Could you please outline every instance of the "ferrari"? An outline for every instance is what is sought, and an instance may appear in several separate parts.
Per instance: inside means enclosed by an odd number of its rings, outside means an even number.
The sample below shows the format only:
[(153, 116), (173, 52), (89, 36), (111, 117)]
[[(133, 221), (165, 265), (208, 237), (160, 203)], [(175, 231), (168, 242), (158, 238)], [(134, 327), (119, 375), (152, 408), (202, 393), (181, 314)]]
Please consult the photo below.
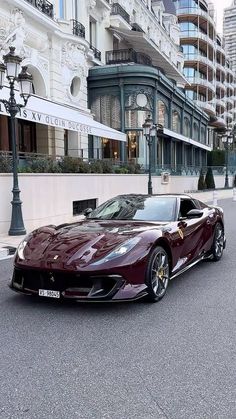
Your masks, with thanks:
[(28, 234), (20, 244), (15, 254), (13, 275), (10, 284), (11, 289), (24, 294), (59, 299), (73, 299), (79, 301), (123, 301), (140, 299), (144, 297), (153, 302), (160, 300), (165, 294), (170, 280), (174, 278), (204, 259), (220, 261), (226, 244), (224, 228), (224, 217), (222, 208), (210, 206), (188, 195), (168, 194), (152, 195), (130, 194), (115, 197), (105, 202), (93, 210), (86, 209), (82, 220), (74, 223), (41, 227)]

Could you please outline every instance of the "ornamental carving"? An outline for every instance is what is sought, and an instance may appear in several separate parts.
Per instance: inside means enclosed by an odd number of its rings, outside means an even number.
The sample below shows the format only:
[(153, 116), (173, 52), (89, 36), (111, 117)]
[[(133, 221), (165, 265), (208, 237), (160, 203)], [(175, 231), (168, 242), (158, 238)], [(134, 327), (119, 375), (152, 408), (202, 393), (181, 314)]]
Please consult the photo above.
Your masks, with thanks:
[(153, 108), (153, 92), (152, 88), (146, 87), (145, 89), (141, 87), (138, 86), (131, 89), (127, 89), (125, 92), (125, 109), (136, 110), (134, 109), (150, 110), (150, 112)]
[(85, 53), (86, 49), (83, 45), (79, 45), (74, 43), (68, 42), (62, 47), (62, 65), (67, 67), (68, 69), (73, 70), (80, 68), (84, 70), (84, 73), (86, 73), (85, 69), (87, 66)]
[(88, 9), (94, 9), (96, 6), (96, 0), (88, 0)]
[(15, 54), (24, 57), (25, 51), (25, 47), (24, 45), (26, 36), (25, 25), (25, 21), (22, 10), (16, 8), (11, 11), (10, 21), (9, 24), (5, 39), (2, 45), (2, 49), (5, 53), (8, 52), (10, 46), (15, 47)]

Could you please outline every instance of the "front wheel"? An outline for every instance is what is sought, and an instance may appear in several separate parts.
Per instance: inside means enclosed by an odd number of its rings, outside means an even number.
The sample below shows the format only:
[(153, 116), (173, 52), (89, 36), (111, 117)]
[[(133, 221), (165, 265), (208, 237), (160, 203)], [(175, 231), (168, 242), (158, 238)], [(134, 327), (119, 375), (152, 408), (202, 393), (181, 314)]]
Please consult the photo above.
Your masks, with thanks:
[(168, 256), (166, 252), (162, 247), (158, 246), (153, 251), (149, 259), (147, 269), (146, 276), (146, 280), (148, 295), (147, 297), (149, 301), (156, 302), (162, 298), (165, 294), (169, 281), (169, 261)]
[(212, 260), (215, 261), (219, 261), (221, 258), (223, 254), (224, 244), (224, 231), (222, 225), (219, 223), (217, 223), (215, 227), (213, 242), (212, 247)]

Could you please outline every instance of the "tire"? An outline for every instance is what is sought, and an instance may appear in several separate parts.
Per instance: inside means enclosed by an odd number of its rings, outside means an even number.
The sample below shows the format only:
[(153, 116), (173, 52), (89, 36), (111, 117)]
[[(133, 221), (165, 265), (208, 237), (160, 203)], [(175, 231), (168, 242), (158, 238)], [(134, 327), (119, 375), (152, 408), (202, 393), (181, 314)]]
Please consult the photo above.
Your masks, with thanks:
[(219, 261), (221, 258), (223, 254), (224, 244), (224, 230), (221, 224), (220, 223), (216, 223), (214, 234), (213, 242), (211, 251), (212, 253), (212, 260), (215, 261)]
[(166, 252), (162, 247), (158, 246), (153, 251), (150, 256), (147, 267), (146, 276), (146, 280), (148, 296), (147, 297), (148, 301), (155, 302), (159, 301), (160, 299), (164, 297), (169, 281), (169, 275), (170, 271), (168, 254)]

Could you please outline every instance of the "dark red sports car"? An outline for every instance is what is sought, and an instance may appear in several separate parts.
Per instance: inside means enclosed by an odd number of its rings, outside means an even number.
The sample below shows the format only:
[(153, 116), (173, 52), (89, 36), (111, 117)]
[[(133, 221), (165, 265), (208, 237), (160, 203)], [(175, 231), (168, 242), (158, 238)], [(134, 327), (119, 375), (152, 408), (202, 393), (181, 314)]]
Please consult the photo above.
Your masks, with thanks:
[(103, 301), (134, 300), (145, 296), (151, 301), (157, 301), (165, 295), (169, 280), (190, 268), (198, 262), (207, 258), (217, 261), (221, 258), (225, 244), (223, 212), (222, 208), (209, 206), (186, 195), (159, 195), (153, 196), (132, 194), (130, 195), (121, 195), (107, 201), (94, 210), (87, 210), (84, 220), (72, 224), (52, 225), (42, 227), (30, 233), (18, 247), (14, 263), (14, 272), (10, 287), (20, 293), (56, 298), (68, 298), (77, 300)]

